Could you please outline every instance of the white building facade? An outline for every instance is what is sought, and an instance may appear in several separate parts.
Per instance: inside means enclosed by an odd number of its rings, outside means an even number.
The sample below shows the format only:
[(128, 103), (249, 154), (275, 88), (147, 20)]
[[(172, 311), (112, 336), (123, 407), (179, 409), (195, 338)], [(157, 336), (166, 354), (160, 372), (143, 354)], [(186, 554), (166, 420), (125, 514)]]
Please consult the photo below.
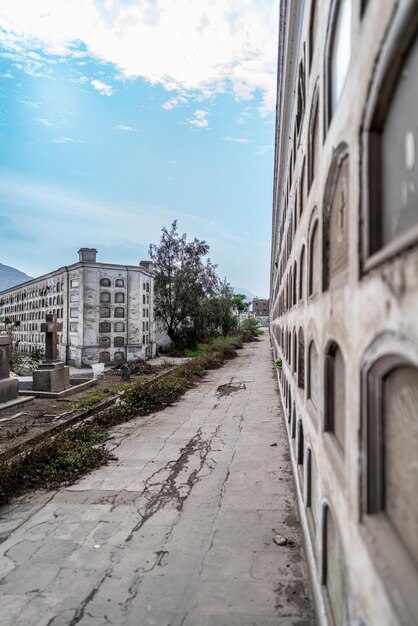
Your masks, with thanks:
[(79, 262), (59, 269), (17, 286), (0, 292), (0, 325), (13, 325), (13, 343), (16, 350), (23, 353), (29, 353), (36, 349), (44, 350), (44, 333), (40, 332), (41, 323), (45, 320), (46, 314), (55, 314), (63, 329), (58, 334), (58, 351), (60, 360), (67, 364), (79, 367), (96, 363), (118, 363), (139, 358), (149, 358), (155, 355), (153, 300), (154, 276), (152, 262), (143, 261), (137, 266), (100, 263), (96, 261), (97, 250), (83, 247), (79, 252)]
[(280, 9), (279, 59), (271, 270), (270, 327), (302, 527), (317, 611), (317, 623), (324, 626), (412, 626), (418, 624), (418, 169), (418, 0), (281, 0)]

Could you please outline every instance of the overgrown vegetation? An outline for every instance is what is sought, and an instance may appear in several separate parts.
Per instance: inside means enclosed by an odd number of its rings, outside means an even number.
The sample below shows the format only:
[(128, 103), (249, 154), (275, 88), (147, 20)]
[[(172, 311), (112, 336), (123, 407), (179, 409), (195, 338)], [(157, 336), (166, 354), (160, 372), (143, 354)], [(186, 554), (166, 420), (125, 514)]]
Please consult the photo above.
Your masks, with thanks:
[(149, 247), (150, 257), (154, 263), (156, 272), (154, 305), (156, 318), (160, 323), (170, 339), (175, 351), (188, 349), (196, 352), (199, 344), (207, 343), (210, 339), (220, 335), (226, 336), (238, 330), (238, 313), (248, 309), (244, 295), (235, 294), (227, 281), (219, 278), (216, 273), (216, 267), (207, 256), (210, 248), (207, 243), (196, 238), (192, 241), (187, 241), (187, 235), (178, 233), (176, 220), (169, 229), (163, 228), (160, 243)]
[(63, 484), (70, 484), (89, 471), (106, 463), (111, 457), (104, 444), (108, 434), (93, 424), (83, 424), (64, 433), (47, 442), (42, 444), (27, 454), (11, 461), (0, 464), (0, 505), (4, 504), (24, 490), (32, 488), (53, 488)]
[(111, 387), (99, 388), (95, 389), (91, 392), (86, 397), (79, 401), (72, 404), (71, 408), (74, 410), (86, 410), (91, 408), (107, 398), (117, 395), (117, 394), (130, 388), (133, 383), (124, 383), (119, 385)]
[(256, 340), (256, 339), (262, 332), (259, 326), (257, 321), (252, 317), (248, 317), (242, 321), (240, 326), (241, 336), (243, 341), (247, 342)]
[(96, 392), (91, 396), (87, 404), (93, 403), (120, 391), (124, 392), (114, 406), (96, 415), (83, 424), (75, 426), (16, 459), (0, 463), (0, 507), (25, 489), (36, 488), (54, 488), (60, 485), (72, 483), (90, 471), (108, 462), (113, 457), (106, 448), (105, 443), (108, 438), (108, 428), (142, 415), (147, 415), (162, 410), (176, 401), (204, 375), (206, 370), (220, 367), (226, 359), (234, 356), (235, 350), (243, 347), (240, 336), (215, 339), (210, 345), (200, 346), (200, 354), (165, 375), (153, 380), (145, 379)]

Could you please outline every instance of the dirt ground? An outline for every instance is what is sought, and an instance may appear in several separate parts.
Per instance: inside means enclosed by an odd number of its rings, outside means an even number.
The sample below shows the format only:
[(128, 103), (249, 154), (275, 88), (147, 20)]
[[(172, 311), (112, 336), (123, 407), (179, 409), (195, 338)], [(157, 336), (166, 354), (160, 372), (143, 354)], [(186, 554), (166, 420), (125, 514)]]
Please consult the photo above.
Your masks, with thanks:
[[(77, 405), (88, 399), (94, 394), (101, 390), (114, 388), (123, 384), (120, 371), (112, 368), (106, 370), (103, 378), (97, 380), (95, 385), (65, 397), (52, 399), (48, 398), (35, 398), (31, 401), (4, 411), (0, 412), (0, 454), (19, 444), (29, 440), (70, 417), (77, 409)], [(162, 365), (147, 365), (146, 368), (140, 368), (140, 372), (131, 374), (131, 383), (156, 374), (161, 371)], [(92, 374), (88, 377), (83, 373), (83, 378), (92, 378)], [(147, 374), (140, 373), (145, 369)], [(108, 396), (103, 395), (103, 400)]]

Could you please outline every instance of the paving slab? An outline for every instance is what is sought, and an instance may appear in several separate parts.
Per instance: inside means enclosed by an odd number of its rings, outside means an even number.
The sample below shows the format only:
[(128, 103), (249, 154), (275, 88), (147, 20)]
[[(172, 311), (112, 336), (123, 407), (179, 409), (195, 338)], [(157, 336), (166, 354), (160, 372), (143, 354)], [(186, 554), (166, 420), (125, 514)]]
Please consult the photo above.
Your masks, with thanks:
[[(0, 598), (2, 626), (102, 626), (106, 624), (117, 626), (312, 626), (314, 622), (311, 594), (298, 519), (288, 449), (267, 334), (258, 342), (250, 344), (221, 369), (209, 372), (203, 381), (165, 411), (115, 427), (109, 445), (119, 460), (95, 471), (70, 487), (21, 497), (0, 512)], [(273, 541), (274, 529), (292, 543), (278, 547)]]

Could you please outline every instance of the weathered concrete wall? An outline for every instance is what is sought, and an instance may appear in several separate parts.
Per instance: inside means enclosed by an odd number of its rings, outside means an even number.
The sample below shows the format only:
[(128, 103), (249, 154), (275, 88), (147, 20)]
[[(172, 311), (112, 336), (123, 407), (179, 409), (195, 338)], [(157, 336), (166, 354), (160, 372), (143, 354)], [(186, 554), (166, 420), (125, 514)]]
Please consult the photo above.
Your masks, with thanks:
[[(283, 3), (279, 76), (278, 127), (276, 144), (271, 287), (271, 334), (275, 357), (282, 359), (279, 381), (293, 453), (292, 460), (314, 587), (320, 624), (414, 624), (418, 615), (416, 561), (412, 549), (405, 549), (381, 500), (374, 515), (370, 502), (377, 497), (366, 484), (375, 455), (384, 463), (384, 449), (389, 449), (377, 427), (385, 418), (383, 403), (373, 416), (370, 407), (370, 365), (388, 362), (387, 368), (406, 367), (417, 373), (418, 359), (418, 258), (416, 230), (394, 241), (395, 252), (383, 245), (379, 256), (367, 252), (364, 241), (365, 228), (370, 217), (365, 200), (366, 191), (379, 176), (379, 170), (366, 171), (368, 136), (364, 131), (372, 92), (382, 90), (377, 83), (380, 73), (384, 77), (417, 39), (417, 3), (369, 0), (362, 15), (359, 2), (352, 2), (351, 29), (351, 58), (347, 77), (337, 106), (328, 125), (328, 89), (327, 62), (336, 2), (316, 2), (317, 17), (311, 22), (311, 3)], [(385, 468), (386, 473), (404, 476), (399, 484), (416, 481), (417, 466), (405, 445), (400, 442), (392, 465)], [(409, 428), (409, 438), (416, 440), (417, 428), (407, 422), (408, 410), (403, 395), (399, 402), (398, 429)], [(418, 532), (417, 498), (415, 493), (404, 510), (410, 528)], [(339, 445), (330, 415), (342, 411), (343, 448)], [(338, 233), (329, 214), (335, 204), (341, 220)], [(318, 102), (319, 141), (315, 142), (314, 103)], [(315, 259), (311, 254), (315, 223), (319, 242)], [(342, 355), (343, 371), (337, 372), (334, 344)], [(303, 112), (298, 94), (301, 67), (303, 74)], [(312, 340), (319, 357), (309, 362)], [(372, 476), (375, 486), (383, 484), (383, 475)], [(416, 114), (411, 110), (411, 128), (417, 128)], [(318, 285), (318, 293), (310, 293), (310, 283)], [(347, 260), (341, 251), (347, 245)], [(311, 169), (312, 184), (307, 183)], [(396, 93), (394, 84), (388, 93)]]

